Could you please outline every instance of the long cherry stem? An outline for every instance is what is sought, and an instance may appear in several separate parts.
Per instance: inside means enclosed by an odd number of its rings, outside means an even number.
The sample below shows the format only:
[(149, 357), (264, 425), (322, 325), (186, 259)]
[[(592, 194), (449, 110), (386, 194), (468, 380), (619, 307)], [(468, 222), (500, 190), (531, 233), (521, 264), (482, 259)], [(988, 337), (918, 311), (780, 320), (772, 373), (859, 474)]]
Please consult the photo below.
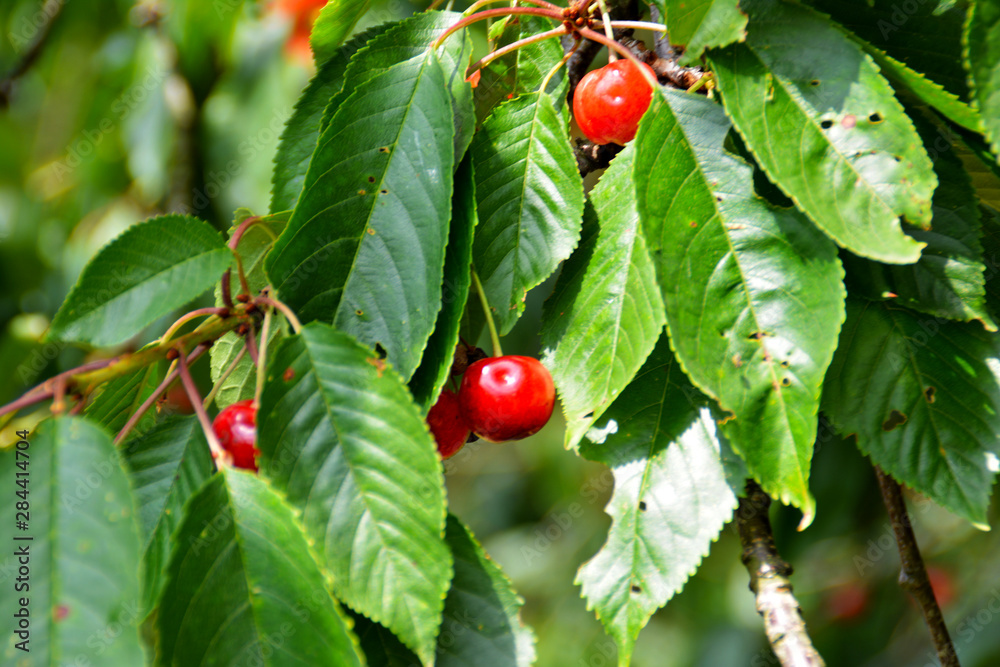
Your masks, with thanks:
[(179, 370), (182, 383), (201, 425), (210, 449), (215, 456), (217, 465), (227, 465), (231, 462), (228, 453), (221, 445), (213, 430), (211, 422), (203, 405), (202, 400), (189, 370), (186, 358), (182, 351), (179, 360)]
[(493, 350), (495, 358), (503, 355), (498, 333), (495, 326), (490, 308), (481, 282), (474, 267), (471, 271), (471, 276), (483, 310), (490, 336)]
[(523, 46), (557, 36), (566, 34), (566, 29), (560, 25), (560, 27), (526, 38), (517, 41), (488, 54), (468, 67), (466, 71), (467, 76), (484, 67), (493, 61)]
[(541, 16), (556, 21), (562, 22), (562, 15), (554, 10), (532, 7), (512, 7), (508, 8), (485, 10), (465, 18), (457, 22), (449, 28), (436, 40), (431, 45), (431, 49), (436, 49), (449, 37), (455, 32), (471, 24), (497, 16), (522, 15), (530, 15)]
[(232, 374), (238, 364), (246, 354), (246, 347), (244, 346), (218, 379), (214, 383), (213, 387), (203, 401), (203, 405), (206, 409), (211, 405), (226, 379)]
[(252, 405), (255, 411), (259, 408), (260, 398), (263, 390), (265, 374), (269, 332), (274, 311), (269, 309), (264, 316), (261, 332), (261, 342), (258, 357), (258, 361), (256, 369), (256, 378), (255, 391)]
[[(471, 15), (479, 9), (480, 7), (500, 2), (505, 2), (508, 0), (477, 0), (464, 11), (463, 13), (467, 15)], [(555, 11), (562, 12), (563, 8), (544, 0), (519, 0), (538, 7), (547, 8)]]

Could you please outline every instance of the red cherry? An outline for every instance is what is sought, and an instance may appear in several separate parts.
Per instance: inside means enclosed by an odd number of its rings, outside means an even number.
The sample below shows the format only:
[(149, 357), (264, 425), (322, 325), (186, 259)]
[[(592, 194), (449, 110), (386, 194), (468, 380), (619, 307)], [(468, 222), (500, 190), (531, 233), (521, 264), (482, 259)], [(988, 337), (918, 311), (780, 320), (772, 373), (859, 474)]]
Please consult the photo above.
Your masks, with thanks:
[[(573, 106), (574, 117), (584, 135), (597, 144), (615, 143), (623, 145), (634, 138), (640, 119), (649, 107), (652, 97), (652, 90), (638, 66), (628, 59), (621, 59), (587, 73), (581, 80), (574, 93)], [(643, 62), (642, 67), (655, 77), (652, 69)]]
[(229, 452), (233, 459), (233, 463), (235, 467), (256, 471), (258, 470), (256, 459), (260, 452), (255, 446), (256, 436), (256, 410), (252, 405), (252, 400), (245, 400), (233, 404), (221, 411), (213, 421), (213, 429), (223, 448)]
[(851, 621), (865, 613), (868, 607), (870, 594), (866, 586), (858, 581), (851, 581), (840, 586), (829, 594), (826, 603), (831, 619), (838, 621)]
[(538, 432), (547, 422), (552, 414), (555, 398), (554, 384), (549, 371), (535, 358), (510, 355), (484, 359), (471, 364), (464, 375), (459, 392), (459, 400), (467, 422), (476, 435), (486, 440), (496, 442), (521, 439)]
[(470, 433), (470, 429), (461, 411), (458, 395), (446, 388), (428, 413), (426, 420), (435, 439), (440, 454), (445, 460), (457, 453), (466, 442)]

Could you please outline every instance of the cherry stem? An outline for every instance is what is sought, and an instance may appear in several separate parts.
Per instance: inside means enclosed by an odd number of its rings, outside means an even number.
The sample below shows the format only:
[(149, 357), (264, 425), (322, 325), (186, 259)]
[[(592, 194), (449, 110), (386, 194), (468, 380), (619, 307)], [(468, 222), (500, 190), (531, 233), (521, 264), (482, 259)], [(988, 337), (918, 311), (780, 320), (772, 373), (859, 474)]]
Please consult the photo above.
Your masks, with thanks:
[(613, 28), (622, 29), (633, 29), (657, 31), (667, 33), (667, 27), (662, 24), (653, 22), (637, 21), (620, 21), (614, 20), (609, 22)]
[(221, 445), (215, 434), (201, 398), (189, 370), (187, 360), (182, 350), (179, 350), (180, 354), (179, 361), (179, 371), (182, 383), (201, 425), (210, 449), (215, 456), (217, 465), (229, 465), (228, 453)]
[(245, 343), (245, 348), (250, 357), (252, 363), (256, 365), (258, 362), (258, 351), (256, 341), (255, 329), (252, 321), (251, 321), (245, 334), (244, 333)]
[[(508, 0), (478, 0), (475, 2), (466, 9), (464, 13), (470, 15), (481, 7), (489, 4), (493, 4), (499, 2), (505, 2)], [(544, 0), (519, 0), (538, 7), (548, 8), (556, 11), (561, 12), (563, 8)], [(434, 4), (439, 4), (441, 0), (439, 0)]]
[(498, 16), (521, 15), (530, 15), (541, 16), (556, 21), (562, 21), (562, 14), (554, 10), (535, 7), (510, 7), (508, 8), (485, 10), (462, 19), (449, 28), (436, 40), (431, 45), (431, 49), (437, 49), (449, 36), (461, 29), (476, 22)]
[(613, 40), (609, 39), (604, 35), (588, 28), (580, 27), (575, 30), (583, 37), (602, 44), (610, 49), (612, 49), (631, 61), (637, 66), (640, 72), (650, 85), (654, 91), (659, 87), (659, 83), (654, 75), (647, 69), (648, 67), (641, 61), (629, 50)]
[[(598, 4), (599, 4), (601, 10), (602, 20), (604, 27), (606, 37), (610, 40), (614, 41), (614, 32), (610, 21), (610, 17), (605, 0), (599, 0)], [(617, 58), (616, 54), (612, 51), (609, 50), (608, 59), (609, 63), (615, 62)]]
[(469, 76), (476, 71), (487, 65), (491, 62), (521, 47), (556, 36), (566, 34), (566, 30), (562, 25), (560, 27), (519, 40), (490, 53), (474, 63), (466, 70), (466, 76)]
[(280, 311), (285, 316), (292, 328), (294, 334), (299, 334), (302, 328), (302, 324), (292, 310), (286, 304), (275, 298), (268, 296), (260, 296), (255, 299), (255, 302), (267, 305)]
[(203, 405), (206, 409), (211, 405), (226, 379), (232, 374), (238, 364), (246, 354), (246, 347), (243, 347), (222, 374), (215, 382), (213, 387), (203, 401)]
[(264, 384), (269, 331), (274, 310), (268, 310), (265, 314), (263, 321), (261, 332), (261, 341), (256, 370), (256, 378), (255, 391), (252, 406), (255, 411), (259, 408), (260, 400)]
[(225, 308), (208, 307), (195, 310), (182, 315), (179, 319), (175, 321), (161, 337), (159, 342), (163, 344), (168, 342), (173, 334), (185, 323), (195, 318), (214, 315), (220, 317), (224, 317), (229, 314), (229, 310)]
[(236, 261), (242, 292), (248, 295), (250, 294), (250, 288), (245, 273), (243, 265), (242, 258), (237, 250), (239, 242), (247, 229), (261, 220), (260, 216), (253, 216), (242, 221), (229, 239), (228, 246), (234, 254)]
[(234, 306), (231, 293), (231, 269), (227, 269), (224, 273), (221, 280), (221, 295), (225, 307), (232, 309)]
[[(163, 380), (131, 416), (115, 438), (114, 443), (120, 445), (126, 436), (134, 427), (139, 422), (142, 417), (176, 378), (179, 372), (177, 368), (171, 368), (167, 373)], [(189, 362), (193, 362), (210, 347), (200, 343), (192, 352), (189, 358)]]
[(471, 274), (472, 280), (478, 294), (479, 298), (485, 317), (491, 340), (494, 356), (499, 357), (503, 356), (499, 338), (482, 284), (475, 269), (471, 268)]

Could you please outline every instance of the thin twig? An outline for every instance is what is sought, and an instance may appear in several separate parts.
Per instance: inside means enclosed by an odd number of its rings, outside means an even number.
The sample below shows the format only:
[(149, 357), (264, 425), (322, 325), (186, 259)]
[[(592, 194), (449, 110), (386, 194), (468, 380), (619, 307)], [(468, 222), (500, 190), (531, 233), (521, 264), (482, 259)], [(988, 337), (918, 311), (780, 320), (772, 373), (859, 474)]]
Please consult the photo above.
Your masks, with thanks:
[(61, 373), (43, 382), (29, 390), (18, 399), (0, 408), (0, 416), (10, 413), (51, 398), (55, 395), (55, 389), (58, 382), (67, 382), (67, 387), (71, 385), (67, 381), (71, 376), (88, 371), (102, 369), (118, 361), (119, 356), (87, 363)]
[(959, 661), (940, 608), (934, 594), (913, 530), (899, 483), (883, 471), (879, 466), (875, 468), (882, 497), (894, 531), (901, 562), (899, 585), (913, 596), (922, 611), (942, 667), (959, 667)]
[(160, 338), (160, 344), (168, 342), (173, 334), (184, 324), (189, 321), (196, 318), (206, 316), (213, 316), (224, 317), (228, 316), (229, 312), (227, 308), (208, 307), (194, 310), (184, 314), (176, 320)]
[(748, 480), (746, 484), (746, 497), (740, 499), (736, 519), (742, 550), (742, 560), (750, 576), (750, 589), (755, 593), (757, 610), (764, 620), (765, 631), (774, 652), (783, 667), (822, 667), (825, 663), (812, 644), (789, 580), (792, 570), (791, 566), (780, 557), (775, 544), (768, 515), (771, 499), (754, 480)]
[(255, 300), (256, 303), (267, 305), (280, 311), (292, 327), (293, 333), (299, 334), (303, 326), (295, 314), (286, 304), (275, 298), (264, 295), (258, 296)]
[(244, 335), (245, 343), (245, 348), (254, 366), (258, 363), (258, 351), (256, 343), (256, 331), (253, 323), (251, 320)]
[(0, 108), (6, 108), (9, 104), (15, 81), (25, 74), (39, 57), (51, 31), (52, 27), (58, 18), (68, 0), (48, 0), (43, 6), (42, 10), (47, 16), (47, 20), (39, 27), (34, 40), (12, 69), (0, 81)]

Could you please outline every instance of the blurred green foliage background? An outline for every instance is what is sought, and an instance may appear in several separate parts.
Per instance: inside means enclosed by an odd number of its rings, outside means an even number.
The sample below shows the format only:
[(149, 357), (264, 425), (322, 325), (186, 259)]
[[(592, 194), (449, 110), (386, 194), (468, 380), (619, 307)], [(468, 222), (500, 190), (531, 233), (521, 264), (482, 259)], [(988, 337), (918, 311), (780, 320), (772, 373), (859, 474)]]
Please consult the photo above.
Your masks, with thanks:
[[(54, 15), (50, 33), (28, 69), (0, 97), (0, 404), (13, 399), (31, 386), (86, 359), (87, 351), (41, 342), (46, 326), (87, 261), (100, 247), (135, 222), (164, 212), (183, 211), (202, 217), (223, 231), (239, 206), (264, 213), (269, 203), (271, 162), (284, 122), (312, 72), (310, 63), (286, 49), (293, 21), (263, 2), (235, 0), (89, 0), (4, 0), (0, 5), (0, 78), (21, 64)], [(573, 583), (577, 567), (598, 551), (610, 522), (602, 510), (614, 486), (610, 472), (562, 449), (562, 425), (557, 417), (538, 435), (513, 445), (472, 444), (445, 464), (452, 511), (469, 524), (526, 599), (525, 617), (538, 633), (538, 666), (599, 666), (616, 664), (616, 651)], [(779, 548), (796, 569), (793, 582), (814, 640), (829, 665), (921, 667), (938, 664), (918, 611), (897, 585), (898, 558), (871, 468), (853, 444), (822, 428), (811, 482), (818, 501), (817, 520), (805, 533), (796, 533), (797, 512), (779, 507), (771, 509)], [(653, 618), (638, 643), (633, 664), (641, 667), (775, 665), (754, 608), (736, 534), (729, 526), (685, 589)], [(944, 611), (964, 666), (1000, 666), (1000, 550), (996, 534), (977, 531), (929, 502), (910, 497), (918, 537), (945, 600)], [(551, 281), (530, 295), (527, 313), (504, 344), (508, 353), (537, 354), (539, 313)], [(358, 30), (422, 10), (428, 1), (376, 0)], [(132, 348), (161, 333), (167, 323), (159, 321)], [(201, 380), (207, 388), (207, 364), (201, 365)], [(991, 515), (995, 524), (1000, 511), (995, 501)]]

